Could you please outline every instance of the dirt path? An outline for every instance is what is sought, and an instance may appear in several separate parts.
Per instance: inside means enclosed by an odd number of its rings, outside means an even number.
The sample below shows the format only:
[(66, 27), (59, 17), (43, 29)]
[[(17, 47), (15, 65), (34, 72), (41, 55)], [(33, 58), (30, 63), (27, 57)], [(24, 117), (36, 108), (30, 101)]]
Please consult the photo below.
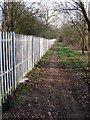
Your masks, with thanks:
[(43, 66), (43, 71), (41, 74), (40, 78), (37, 80), (36, 81), (35, 86), (32, 87), (32, 92), (25, 96), (24, 95), (24, 99), (27, 101), (24, 104), (20, 105), (17, 106), (9, 110), (9, 111), (3, 114), (4, 118), (11, 118), (16, 119), (16, 120), (20, 118), (24, 119), (28, 119), (35, 118), (33, 119), (39, 118), (39, 120), (42, 118), (45, 120), (58, 120), (61, 118), (63, 118), (63, 120), (69, 120), (69, 118), (71, 118), (70, 120), (73, 120), (73, 118), (78, 118), (78, 120), (82, 119), (85, 120), (89, 119), (90, 115), (90, 97), (88, 92), (87, 87), (84, 82), (81, 82), (78, 77), (77, 75), (76, 77), (77, 72), (81, 72), (77, 70), (67, 70), (63, 69), (63, 67), (58, 61), (58, 56), (56, 52), (54, 52), (54, 53), (50, 59), (49, 60), (47, 65)]

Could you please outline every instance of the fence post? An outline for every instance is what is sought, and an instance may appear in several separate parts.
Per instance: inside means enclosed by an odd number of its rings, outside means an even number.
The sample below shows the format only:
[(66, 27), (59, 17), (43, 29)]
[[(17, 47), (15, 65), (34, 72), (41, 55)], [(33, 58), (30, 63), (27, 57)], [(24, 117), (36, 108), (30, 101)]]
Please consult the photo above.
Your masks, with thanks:
[(15, 34), (16, 33), (12, 32), (12, 54), (13, 66), (13, 81), (14, 85), (13, 86), (15, 91), (16, 87), (16, 76), (15, 63)]
[(2, 87), (1, 88), (2, 84), (2, 77), (1, 70), (2, 69), (1, 66), (2, 68), (1, 60), (2, 62), (1, 57), (1, 51), (2, 53), (1, 48), (1, 40), (2, 42), (1, 36), (2, 36), (0, 31), (0, 120), (2, 119), (2, 95), (1, 91)]
[(1, 93), (1, 76), (0, 79), (0, 118), (1, 120), (2, 110), (2, 104)]

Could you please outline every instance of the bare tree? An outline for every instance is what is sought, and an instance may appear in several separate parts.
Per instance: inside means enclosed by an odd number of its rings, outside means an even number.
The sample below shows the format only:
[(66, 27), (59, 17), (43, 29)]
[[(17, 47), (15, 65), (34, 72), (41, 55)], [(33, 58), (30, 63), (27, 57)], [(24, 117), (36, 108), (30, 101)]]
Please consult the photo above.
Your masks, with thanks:
[(53, 23), (55, 23), (58, 16), (58, 12), (56, 11), (55, 10), (53, 5), (50, 1), (50, 4), (48, 0), (42, 0), (38, 3), (36, 3), (32, 4), (31, 8), (29, 9), (32, 9), (33, 14), (34, 12), (35, 17), (36, 17), (41, 21), (47, 26), (49, 27), (50, 26), (55, 24)]
[[(88, 67), (90, 67), (90, 20), (88, 14), (88, 10), (87, 12), (84, 4), (81, 0), (72, 0), (75, 5), (78, 6), (79, 9), (82, 14), (87, 25), (88, 35)], [(86, 35), (86, 37), (87, 37), (87, 36)]]
[(84, 55), (84, 47), (86, 46), (85, 43), (87, 36), (87, 32), (88, 34), (88, 40), (87, 44), (88, 42), (88, 48), (87, 46), (88, 52), (88, 65), (90, 68), (90, 38), (89, 40), (90, 34), (90, 20), (88, 14), (88, 10), (87, 12), (83, 2), (80, 0), (71, 0), (70, 2), (67, 0), (66, 2), (61, 4), (61, 3), (57, 6), (60, 6), (55, 10), (58, 10), (60, 12), (64, 12), (64, 13), (69, 15), (68, 21), (67, 22), (73, 23), (77, 31), (80, 35), (82, 40), (82, 50)]

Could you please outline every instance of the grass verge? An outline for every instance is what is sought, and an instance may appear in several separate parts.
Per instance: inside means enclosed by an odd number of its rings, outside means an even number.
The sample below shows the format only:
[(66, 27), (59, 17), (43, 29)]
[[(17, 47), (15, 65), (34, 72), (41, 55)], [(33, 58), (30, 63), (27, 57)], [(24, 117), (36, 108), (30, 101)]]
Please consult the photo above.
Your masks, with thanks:
[(56, 50), (58, 53), (60, 60), (60, 61), (65, 67), (65, 68), (69, 69), (82, 68), (87, 66), (87, 59), (88, 61), (87, 56), (87, 52), (86, 55), (82, 55), (81, 51), (75, 51), (71, 49), (68, 47), (64, 47), (58, 42), (57, 41), (58, 47), (57, 46)]

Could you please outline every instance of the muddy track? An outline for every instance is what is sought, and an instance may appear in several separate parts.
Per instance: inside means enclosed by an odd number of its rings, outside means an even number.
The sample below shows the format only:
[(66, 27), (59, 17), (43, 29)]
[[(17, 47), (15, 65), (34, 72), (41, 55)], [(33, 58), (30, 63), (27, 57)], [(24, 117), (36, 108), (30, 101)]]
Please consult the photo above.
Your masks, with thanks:
[(20, 118), (23, 119), (36, 119), (36, 118), (40, 120), (40, 119), (47, 120), (58, 120), (61, 118), (64, 120), (73, 120), (75, 117), (78, 120), (82, 119), (85, 120), (89, 119), (90, 115), (90, 98), (86, 84), (78, 79), (78, 77), (76, 74), (76, 73), (81, 71), (76, 70), (69, 70), (63, 69), (63, 68), (62, 64), (60, 64), (57, 53), (55, 51), (54, 53), (50, 59), (48, 60), (48, 64), (39, 69), (43, 69), (43, 71), (40, 76), (40, 78), (36, 80), (36, 83), (37, 87), (35, 86), (32, 87), (32, 92), (23, 97), (24, 98), (26, 102), (23, 104), (10, 109), (10, 110), (3, 114), (3, 117), (6, 118), (16, 119), (16, 120)]

